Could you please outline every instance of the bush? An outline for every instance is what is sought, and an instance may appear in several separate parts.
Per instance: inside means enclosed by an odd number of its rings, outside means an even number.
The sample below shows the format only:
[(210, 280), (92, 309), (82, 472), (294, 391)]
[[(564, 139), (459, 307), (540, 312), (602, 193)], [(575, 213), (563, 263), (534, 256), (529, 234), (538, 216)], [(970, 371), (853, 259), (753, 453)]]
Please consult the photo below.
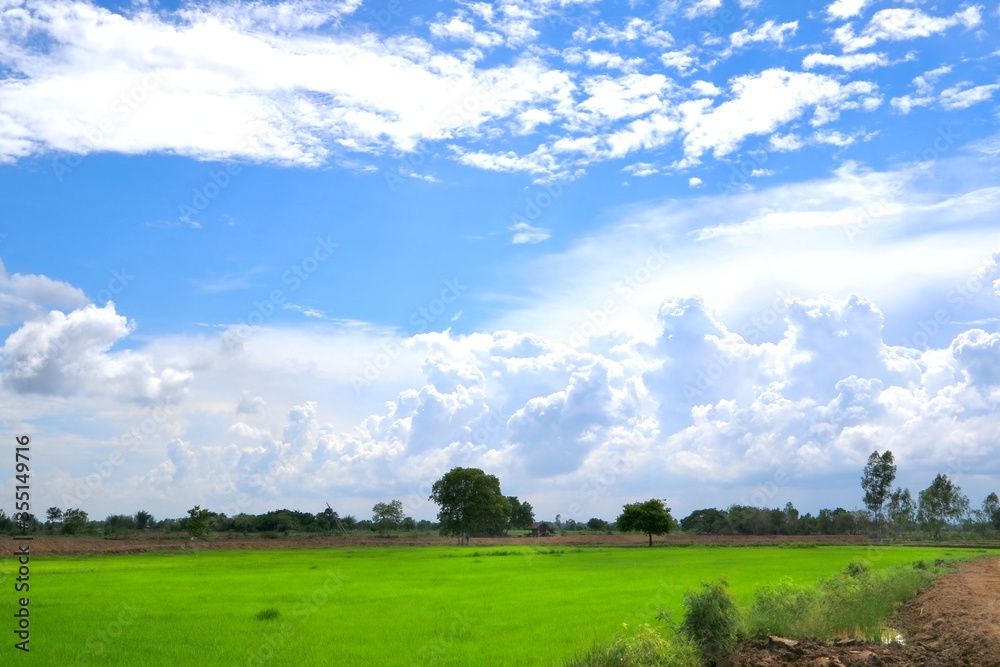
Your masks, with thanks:
[(694, 646), (681, 638), (668, 638), (648, 625), (643, 625), (635, 633), (621, 632), (610, 644), (595, 646), (585, 654), (566, 663), (566, 667), (695, 667), (699, 666), (698, 651)]
[(684, 596), (685, 615), (680, 627), (681, 633), (699, 648), (704, 664), (710, 666), (719, 664), (724, 657), (735, 649), (739, 624), (739, 615), (726, 588), (728, 584), (724, 578), (716, 582), (703, 583), (703, 591), (687, 591)]
[(845, 576), (856, 577), (861, 577), (868, 574), (872, 569), (869, 562), (862, 560), (853, 561), (844, 568), (843, 573)]

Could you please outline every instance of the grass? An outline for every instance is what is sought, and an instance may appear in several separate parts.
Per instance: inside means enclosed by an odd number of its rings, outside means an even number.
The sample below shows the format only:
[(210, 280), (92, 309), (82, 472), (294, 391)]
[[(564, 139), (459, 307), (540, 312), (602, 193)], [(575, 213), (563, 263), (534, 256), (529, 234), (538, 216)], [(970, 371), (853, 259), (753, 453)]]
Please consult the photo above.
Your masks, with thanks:
[(918, 564), (898, 565), (875, 572), (864, 560), (851, 563), (838, 575), (825, 580), (814, 586), (803, 586), (787, 581), (765, 585), (757, 591), (744, 616), (743, 631), (746, 635), (760, 637), (772, 635), (828, 641), (838, 638), (856, 638), (880, 642), (886, 633), (885, 623), (899, 605), (912, 597), (932, 580), (937, 571)]
[[(749, 605), (756, 587), (785, 578), (789, 585), (808, 586), (842, 570), (850, 562), (866, 557), (876, 573), (919, 558), (929, 561), (958, 554), (943, 548), (902, 548), (822, 547), (814, 549), (748, 548), (608, 548), (559, 549), (455, 547), (210, 551), (112, 556), (39, 558), (31, 562), (32, 659), (38, 665), (214, 665), (391, 666), (553, 665), (613, 640), (625, 622), (632, 629), (654, 622), (661, 608), (679, 617), (684, 592), (722, 575), (731, 582), (730, 592), (740, 608)], [(3, 586), (9, 588), (16, 564), (8, 558), (0, 567)], [(623, 650), (634, 640), (621, 637)], [(506, 557), (485, 557), (494, 551)]]

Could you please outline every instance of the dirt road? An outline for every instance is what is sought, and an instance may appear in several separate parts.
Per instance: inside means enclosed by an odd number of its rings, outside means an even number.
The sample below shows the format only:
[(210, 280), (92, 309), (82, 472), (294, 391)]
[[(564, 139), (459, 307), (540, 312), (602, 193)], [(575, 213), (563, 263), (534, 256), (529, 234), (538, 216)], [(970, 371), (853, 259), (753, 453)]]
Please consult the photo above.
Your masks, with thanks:
[(857, 642), (844, 642), (833, 646), (804, 642), (791, 647), (767, 641), (756, 641), (745, 644), (739, 655), (732, 657), (729, 667), (852, 667), (859, 666), (912, 667), (1000, 667), (1000, 557), (983, 557), (962, 565), (954, 572), (944, 575), (900, 610), (893, 624), (905, 637), (906, 645), (874, 646)]

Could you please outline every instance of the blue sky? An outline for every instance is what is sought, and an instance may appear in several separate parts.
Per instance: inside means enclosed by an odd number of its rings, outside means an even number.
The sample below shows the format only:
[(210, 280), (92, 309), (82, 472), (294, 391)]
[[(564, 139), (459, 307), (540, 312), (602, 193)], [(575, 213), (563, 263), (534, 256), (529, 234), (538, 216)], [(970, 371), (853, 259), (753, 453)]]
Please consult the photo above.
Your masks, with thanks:
[(861, 504), (857, 478), (870, 451), (890, 447), (900, 463), (900, 482), (918, 492), (940, 471), (954, 476), (977, 504), (995, 487), (1000, 369), (998, 322), (998, 14), (997, 5), (889, 0), (797, 3), (762, 0), (411, 2), (157, 3), (14, 2), (0, 10), (0, 336), (0, 424), (39, 441), (38, 505), (80, 506), (96, 515), (141, 509), (175, 517), (194, 504), (228, 512), (334, 506), (363, 517), (375, 502), (399, 497), (418, 518), (432, 518), (428, 486), (452, 465), (482, 466), (546, 517), (613, 518), (624, 501), (662, 496), (682, 515), (698, 507), (793, 502), (805, 511)]

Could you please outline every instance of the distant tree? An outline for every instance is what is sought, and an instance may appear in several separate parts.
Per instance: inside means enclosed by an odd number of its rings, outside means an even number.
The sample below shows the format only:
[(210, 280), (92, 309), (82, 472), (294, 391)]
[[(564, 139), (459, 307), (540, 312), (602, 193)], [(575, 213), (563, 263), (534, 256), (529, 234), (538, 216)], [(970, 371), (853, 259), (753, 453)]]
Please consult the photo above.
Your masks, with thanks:
[(373, 511), (372, 522), (375, 526), (381, 535), (388, 537), (391, 530), (397, 529), (403, 521), (403, 505), (401, 501), (397, 500), (392, 500), (386, 504), (382, 502), (374, 504)]
[(118, 537), (127, 535), (136, 529), (136, 524), (135, 517), (130, 515), (110, 515), (104, 520), (103, 532), (105, 536), (113, 536)]
[(720, 532), (727, 524), (727, 514), (715, 508), (697, 509), (680, 521), (681, 528), (685, 531), (700, 534), (708, 534)]
[(675, 524), (669, 508), (665, 506), (665, 502), (658, 499), (651, 500), (623, 505), (623, 511), (616, 520), (619, 530), (627, 532), (633, 531), (645, 533), (649, 536), (649, 546), (652, 547), (652, 538), (654, 534), (661, 535), (668, 533)]
[(186, 529), (190, 537), (198, 539), (203, 539), (208, 537), (209, 523), (212, 513), (208, 510), (197, 505), (187, 512), (188, 516), (185, 523)]
[(861, 485), (864, 492), (864, 503), (876, 525), (879, 535), (881, 536), (883, 517), (883, 508), (891, 490), (896, 474), (896, 467), (891, 451), (887, 450), (881, 456), (877, 450), (870, 455), (862, 476)]
[(63, 522), (60, 533), (68, 535), (75, 535), (86, 531), (89, 521), (87, 513), (79, 508), (71, 508), (64, 511), (62, 516)]
[(938, 474), (929, 487), (919, 493), (918, 521), (930, 532), (933, 539), (938, 539), (941, 531), (946, 525), (959, 522), (969, 509), (969, 501), (958, 486), (951, 482), (946, 475)]
[(982, 523), (995, 529), (1000, 529), (1000, 498), (995, 492), (991, 492), (984, 500), (980, 512), (980, 516)]
[(787, 502), (782, 513), (782, 530), (783, 534), (790, 535), (795, 533), (799, 517), (799, 512), (794, 506), (792, 502)]
[(433, 484), (430, 499), (440, 506), (438, 517), (442, 534), (457, 536), (461, 542), (467, 543), (470, 536), (476, 534), (502, 534), (508, 525), (511, 511), (510, 502), (501, 492), (499, 478), (487, 474), (480, 469), (455, 467)]
[(402, 530), (409, 532), (415, 530), (417, 525), (416, 521), (412, 517), (406, 516), (408, 517), (404, 517), (401, 523)]
[(423, 519), (416, 522), (416, 529), (419, 531), (429, 531), (434, 529), (434, 525), (430, 520)]
[(144, 510), (139, 510), (134, 516), (137, 531), (138, 530), (145, 530), (151, 527), (155, 522), (154, 516)]
[(587, 528), (591, 530), (600, 531), (604, 531), (608, 529), (608, 522), (604, 520), (597, 518), (592, 518), (587, 521)]
[(511, 510), (509, 523), (511, 529), (529, 529), (534, 521), (534, 513), (531, 504), (527, 502), (522, 502), (515, 496), (508, 496), (507, 499), (510, 503)]
[(61, 521), (63, 517), (63, 513), (61, 509), (57, 507), (51, 507), (47, 509), (46, 514), (47, 521), (52, 522), (57, 522)]
[(341, 523), (346, 530), (350, 530), (355, 527), (357, 523), (357, 519), (352, 515), (346, 515), (340, 518)]

